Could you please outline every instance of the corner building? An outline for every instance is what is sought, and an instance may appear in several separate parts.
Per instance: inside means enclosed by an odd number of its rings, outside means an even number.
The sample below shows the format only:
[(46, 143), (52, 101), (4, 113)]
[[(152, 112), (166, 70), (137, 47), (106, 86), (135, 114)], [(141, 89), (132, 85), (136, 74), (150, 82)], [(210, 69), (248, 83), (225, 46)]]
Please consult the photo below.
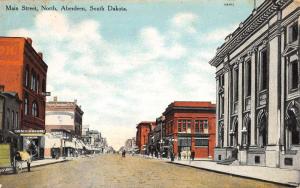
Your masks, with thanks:
[(240, 23), (239, 27), (231, 34), (226, 37), (225, 42), (222, 46), (218, 48), (215, 56), (209, 63), (216, 68), (217, 108), (217, 132), (216, 145), (214, 159), (218, 161), (238, 161), (239, 164), (296, 169), (300, 170), (300, 86), (299, 43), (300, 5), (299, 1), (287, 0), (281, 0), (271, 1), (265, 0), (258, 8), (253, 10), (252, 14), (244, 21)]
[(195, 152), (195, 158), (212, 158), (214, 153), (215, 141), (215, 104), (208, 102), (175, 101), (169, 105), (163, 113), (165, 117), (164, 128), (165, 133), (162, 135), (165, 135), (164, 139), (164, 147), (168, 149), (168, 153), (173, 152), (177, 158), (179, 153), (181, 154), (181, 158), (187, 157), (192, 151)]

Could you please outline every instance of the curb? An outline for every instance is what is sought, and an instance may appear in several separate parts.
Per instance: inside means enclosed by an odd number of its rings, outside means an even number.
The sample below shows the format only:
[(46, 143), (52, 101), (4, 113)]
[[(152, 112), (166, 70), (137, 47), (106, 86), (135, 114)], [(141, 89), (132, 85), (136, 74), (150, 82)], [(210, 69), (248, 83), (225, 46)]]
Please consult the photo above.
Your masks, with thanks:
[(168, 161), (167, 163), (172, 164), (183, 166), (190, 167), (192, 168), (204, 170), (216, 173), (230, 175), (236, 177), (238, 177), (250, 179), (264, 182), (272, 183), (280, 185), (289, 186), (297, 187), (298, 188), (297, 186), (299, 186), (298, 184), (290, 183), (286, 183), (278, 182), (270, 180), (263, 179), (251, 177), (248, 176), (235, 174), (227, 172), (219, 171), (212, 169), (205, 168), (201, 167), (193, 166), (192, 165), (179, 163), (173, 162)]
[(71, 160), (63, 160), (61, 161), (57, 161), (49, 163), (39, 164), (32, 166), (30, 166), (30, 168), (41, 167), (41, 166), (45, 166), (58, 163), (67, 162)]

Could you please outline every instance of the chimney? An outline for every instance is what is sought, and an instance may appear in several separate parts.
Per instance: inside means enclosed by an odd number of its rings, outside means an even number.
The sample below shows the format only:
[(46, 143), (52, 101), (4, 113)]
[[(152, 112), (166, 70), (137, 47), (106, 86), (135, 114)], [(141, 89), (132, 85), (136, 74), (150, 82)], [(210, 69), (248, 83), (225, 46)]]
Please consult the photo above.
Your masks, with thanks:
[(39, 55), (42, 60), (43, 58), (43, 53), (42, 52), (38, 52), (38, 56)]
[(54, 96), (53, 99), (54, 102), (57, 102), (57, 98), (58, 100), (57, 96)]
[(32, 45), (32, 39), (28, 37), (27, 39), (26, 37), (27, 42), (31, 45)]
[(0, 92), (4, 92), (4, 85), (0, 85)]

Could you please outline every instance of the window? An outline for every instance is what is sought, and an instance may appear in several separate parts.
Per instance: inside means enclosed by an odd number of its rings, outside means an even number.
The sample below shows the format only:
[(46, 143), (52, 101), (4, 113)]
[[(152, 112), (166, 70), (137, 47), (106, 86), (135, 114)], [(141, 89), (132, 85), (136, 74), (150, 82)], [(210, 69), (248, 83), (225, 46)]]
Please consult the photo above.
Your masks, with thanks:
[(298, 22), (293, 23), (291, 26), (290, 26), (288, 30), (289, 38), (289, 42), (291, 43), (297, 40), (298, 40)]
[(260, 52), (260, 72), (259, 70), (260, 74), (259, 81), (260, 91), (262, 91), (266, 89), (267, 89), (268, 85), (267, 87), (268, 79), (268, 64), (267, 53), (267, 49), (266, 51), (265, 49)]
[(38, 107), (36, 102), (33, 102), (32, 107), (32, 116), (34, 117), (38, 117)]
[(39, 92), (40, 88), (39, 90), (40, 84), (40, 80), (38, 75), (36, 82), (36, 90), (38, 94)]
[(298, 62), (299, 61), (295, 60), (291, 62), (289, 66), (289, 72), (290, 76), (289, 87), (291, 90), (299, 88), (298, 87), (299, 81), (298, 66)]
[(178, 127), (178, 132), (179, 132), (183, 131), (181, 130), (182, 124), (182, 120), (178, 120), (178, 125), (177, 123)]
[(11, 113), (11, 123), (12, 127), (15, 126), (15, 114), (13, 110)]
[(222, 75), (220, 75), (219, 78), (219, 87), (224, 87), (224, 74)]
[(260, 162), (260, 156), (255, 156), (255, 164), (259, 164)]
[(42, 92), (46, 92), (46, 82), (43, 78), (42, 85)]
[(24, 80), (25, 82), (25, 86), (28, 87), (29, 85), (29, 70), (28, 66), (26, 66), (25, 71), (25, 76)]
[(235, 102), (238, 101), (238, 88), (239, 90), (238, 85), (239, 84), (238, 77), (239, 72), (238, 68), (235, 68), (233, 72), (233, 91), (234, 89), (233, 94), (233, 99)]
[(195, 146), (208, 146), (209, 144), (208, 139), (206, 138), (202, 139), (195, 139)]
[(245, 84), (244, 82), (245, 90), (245, 97), (247, 97), (251, 95), (251, 61), (249, 61), (251, 60), (247, 61), (245, 66), (245, 70), (244, 75), (245, 73), (245, 80), (244, 78)]
[(208, 134), (208, 121), (206, 120), (196, 120), (195, 123), (195, 132), (198, 133), (204, 134)]
[(28, 97), (25, 97), (24, 102), (24, 114), (27, 115), (28, 115)]
[(220, 117), (222, 118), (224, 115), (224, 97), (223, 93), (220, 97)]
[(18, 120), (19, 122), (18, 117), (18, 112), (16, 112), (15, 115), (15, 128), (18, 128), (19, 127), (18, 123), (19, 124)]

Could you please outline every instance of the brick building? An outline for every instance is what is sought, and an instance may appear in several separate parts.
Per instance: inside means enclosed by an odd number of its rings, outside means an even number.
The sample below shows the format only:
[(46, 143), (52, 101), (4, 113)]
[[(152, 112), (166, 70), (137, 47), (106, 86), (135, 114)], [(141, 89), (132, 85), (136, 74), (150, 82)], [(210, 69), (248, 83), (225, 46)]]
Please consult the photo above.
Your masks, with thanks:
[[(20, 106), (20, 125), (19, 129), (25, 130), (31, 134), (26, 136), (25, 133), (20, 134), (22, 137), (23, 149), (27, 149), (29, 142), (34, 143), (40, 151), (40, 141), (42, 134), (32, 134), (32, 132), (41, 131), (42, 133), (45, 128), (45, 107), (46, 99), (45, 95), (46, 89), (47, 65), (43, 60), (42, 53), (38, 53), (32, 46), (32, 41), (30, 38), (12, 37), (0, 37), (0, 85), (4, 86), (4, 92), (16, 92), (22, 102)], [(30, 130), (35, 130), (31, 132), (29, 132)]]
[(146, 148), (148, 141), (148, 135), (152, 129), (155, 125), (155, 122), (147, 121), (143, 121), (139, 123), (136, 128), (137, 128), (136, 139), (136, 144), (141, 154), (142, 152), (144, 155), (147, 148)]
[(46, 130), (47, 132), (51, 132), (59, 130), (63, 130), (68, 131), (73, 135), (77, 137), (81, 137), (82, 135), (82, 117), (84, 112), (82, 111), (80, 106), (77, 105), (77, 101), (72, 102), (58, 101), (56, 96), (53, 100), (46, 103)]
[(161, 130), (165, 131), (163, 141), (164, 148), (168, 148), (166, 152), (174, 152), (176, 157), (180, 153), (182, 158), (189, 155), (192, 151), (195, 152), (195, 158), (209, 158), (213, 157), (214, 153), (215, 139), (215, 105), (210, 102), (197, 102), (179, 101), (175, 101), (169, 105), (166, 109), (163, 114), (165, 118), (164, 128)]

